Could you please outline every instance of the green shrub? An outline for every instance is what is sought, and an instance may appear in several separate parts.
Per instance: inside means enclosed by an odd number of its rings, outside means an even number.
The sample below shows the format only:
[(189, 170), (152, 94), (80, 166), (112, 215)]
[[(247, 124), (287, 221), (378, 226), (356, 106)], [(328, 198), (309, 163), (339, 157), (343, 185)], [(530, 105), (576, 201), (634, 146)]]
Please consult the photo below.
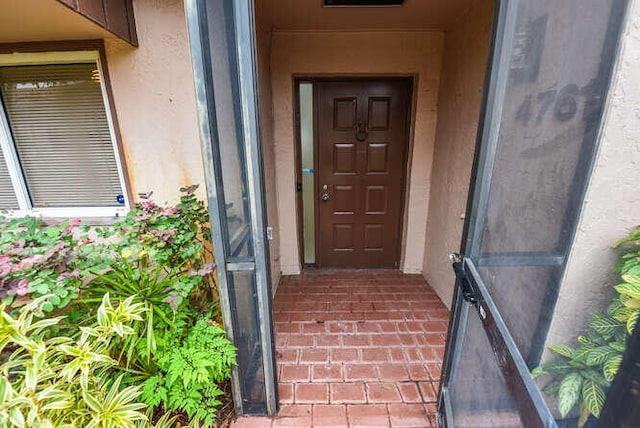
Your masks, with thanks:
[(180, 202), (174, 206), (162, 207), (148, 199), (133, 207), (124, 219), (110, 226), (91, 228), (81, 224), (79, 219), (68, 221), (58, 225), (47, 225), (40, 219), (29, 217), (0, 221), (0, 298), (9, 310), (22, 306), (32, 300), (47, 295), (47, 299), (38, 299), (42, 312), (49, 312), (57, 308), (64, 308), (79, 295), (82, 290), (105, 284), (95, 277), (110, 277), (115, 269), (122, 268), (123, 260), (138, 260), (142, 254), (148, 257), (148, 266), (138, 269), (152, 268), (171, 275), (176, 293), (167, 303), (177, 307), (182, 299), (194, 291), (193, 295), (209, 302), (217, 300), (214, 277), (210, 275), (214, 268), (213, 255), (209, 244), (211, 236), (206, 207), (195, 195), (196, 185), (181, 189)]
[(145, 381), (143, 399), (150, 407), (163, 406), (169, 410), (182, 410), (191, 418), (206, 426), (213, 426), (217, 407), (220, 403), (217, 398), (224, 392), (217, 386), (231, 377), (231, 365), (235, 364), (236, 350), (226, 337), (223, 329), (205, 319), (200, 319), (184, 338), (172, 337), (167, 339), (161, 348), (157, 362), (160, 371)]
[(0, 426), (30, 427), (35, 426), (131, 427), (142, 421), (146, 421), (146, 416), (142, 411), (146, 405), (136, 400), (141, 394), (140, 388), (135, 386), (121, 388), (122, 375), (112, 380), (111, 370), (118, 363), (104, 353), (113, 337), (130, 335), (132, 330), (129, 324), (138, 319), (145, 308), (129, 299), (113, 307), (108, 295), (104, 295), (95, 326), (81, 328), (79, 340), (62, 337), (48, 337), (46, 332), (49, 327), (60, 322), (61, 318), (54, 318), (35, 320), (33, 311), (38, 302), (27, 306), (16, 319), (4, 311), (5, 305), (0, 306), (0, 352), (11, 354), (0, 367)]
[(551, 381), (543, 388), (546, 394), (557, 397), (559, 413), (564, 418), (576, 405), (580, 406), (582, 424), (591, 413), (597, 418), (604, 404), (606, 393), (620, 366), (628, 338), (633, 331), (640, 315), (640, 228), (632, 231), (628, 237), (616, 243), (615, 247), (623, 247), (620, 260), (613, 270), (620, 273), (622, 282), (614, 287), (617, 293), (613, 301), (608, 307), (605, 313), (594, 313), (588, 325), (588, 334), (577, 337), (578, 346), (554, 345), (548, 348), (561, 357), (545, 363), (533, 370), (532, 374), (535, 378), (544, 375), (551, 375)]
[[(193, 277), (173, 268), (169, 270), (164, 264), (154, 263), (145, 251), (140, 257), (131, 259), (119, 256), (107, 272), (99, 275), (90, 282), (82, 294), (87, 297), (79, 302), (90, 306), (98, 301), (100, 294), (109, 293), (117, 300), (122, 300), (133, 296), (134, 301), (138, 302), (146, 309), (142, 321), (134, 324), (135, 333), (127, 337), (123, 342), (115, 341), (113, 346), (120, 349), (120, 359), (126, 351), (126, 366), (149, 365), (152, 353), (156, 352), (156, 337), (158, 329), (172, 328), (174, 313), (183, 303), (189, 295), (195, 284)], [(196, 277), (197, 281), (201, 281), (201, 277)]]
[(134, 391), (137, 398), (143, 385), (146, 390), (157, 388), (159, 393), (152, 400), (145, 394), (145, 400), (151, 420), (155, 411), (166, 414), (157, 423), (162, 426), (171, 422), (171, 411), (183, 412), (192, 417), (195, 424), (212, 425), (221, 392), (219, 384), (229, 378), (231, 365), (235, 363), (235, 350), (219, 326), (220, 318), (208, 216), (205, 204), (194, 196), (197, 185), (181, 189), (180, 201), (174, 206), (160, 206), (142, 194), (142, 202), (131, 209), (124, 219), (106, 227), (88, 227), (75, 220), (57, 225), (46, 225), (40, 219), (26, 218), (0, 221), (0, 295), (6, 315), (20, 318), (24, 304), (29, 307), (30, 318), (62, 314), (66, 316), (48, 324), (47, 331), (53, 341), (83, 341), (87, 333), (105, 321), (103, 296), (108, 295), (115, 308), (130, 306), (140, 309), (135, 317), (125, 322), (113, 324), (116, 334), (100, 342), (99, 354), (108, 359), (107, 371), (118, 381), (100, 384), (106, 395), (113, 388), (113, 396), (85, 397), (96, 409), (124, 391)]
[(0, 222), (0, 297), (5, 305), (12, 307), (20, 307), (32, 299), (47, 295), (47, 299), (38, 299), (40, 309), (47, 312), (64, 307), (77, 297), (79, 288), (82, 284), (81, 273), (93, 266), (92, 261), (86, 258), (87, 251), (83, 247), (88, 242), (74, 238), (77, 221), (63, 223), (59, 226), (44, 227), (42, 220), (29, 217)]

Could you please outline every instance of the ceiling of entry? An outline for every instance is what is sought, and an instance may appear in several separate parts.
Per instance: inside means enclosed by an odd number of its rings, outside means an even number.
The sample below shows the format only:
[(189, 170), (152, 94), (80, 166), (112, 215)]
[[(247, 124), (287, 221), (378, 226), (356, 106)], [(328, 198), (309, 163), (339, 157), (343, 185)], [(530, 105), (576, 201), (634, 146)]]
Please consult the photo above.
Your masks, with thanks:
[(441, 30), (446, 29), (479, 0), (405, 0), (404, 6), (380, 7), (322, 7), (322, 0), (255, 0), (255, 4), (258, 26), (266, 30), (323, 30), (394, 29), (432, 29)]

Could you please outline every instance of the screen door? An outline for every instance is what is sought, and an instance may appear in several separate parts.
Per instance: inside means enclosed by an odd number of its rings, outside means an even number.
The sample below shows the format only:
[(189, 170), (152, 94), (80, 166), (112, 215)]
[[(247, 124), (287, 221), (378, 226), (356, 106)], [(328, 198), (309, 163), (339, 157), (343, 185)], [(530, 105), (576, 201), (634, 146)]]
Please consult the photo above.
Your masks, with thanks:
[(627, 2), (620, 0), (529, 0), (498, 2), (494, 24), (494, 40), (487, 81), (467, 216), (460, 258), (455, 260), (457, 282), (450, 333), (445, 360), (438, 418), (440, 426), (461, 427), (544, 427), (558, 425), (529, 373), (540, 361), (558, 293), (561, 277), (570, 248), (598, 140), (601, 119)]
[(232, 385), (236, 414), (274, 415), (277, 410), (277, 402), (269, 263), (265, 220), (264, 191), (258, 111), (253, 4), (251, 0), (187, 0), (185, 4), (194, 74), (202, 149), (220, 294), (220, 302), (227, 334), (237, 348), (237, 362), (232, 371)]

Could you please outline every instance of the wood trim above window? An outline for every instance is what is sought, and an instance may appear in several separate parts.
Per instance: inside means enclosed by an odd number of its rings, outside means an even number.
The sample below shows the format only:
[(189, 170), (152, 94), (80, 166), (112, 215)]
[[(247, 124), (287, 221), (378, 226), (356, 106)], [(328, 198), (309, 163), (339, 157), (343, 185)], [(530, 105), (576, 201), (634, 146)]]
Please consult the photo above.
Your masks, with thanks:
[(0, 54), (15, 53), (27, 53), (31, 52), (35, 53), (50, 52), (77, 51), (96, 51), (100, 52), (102, 57), (105, 51), (103, 39), (92, 39), (90, 40), (76, 40), (33, 42), (0, 43)]

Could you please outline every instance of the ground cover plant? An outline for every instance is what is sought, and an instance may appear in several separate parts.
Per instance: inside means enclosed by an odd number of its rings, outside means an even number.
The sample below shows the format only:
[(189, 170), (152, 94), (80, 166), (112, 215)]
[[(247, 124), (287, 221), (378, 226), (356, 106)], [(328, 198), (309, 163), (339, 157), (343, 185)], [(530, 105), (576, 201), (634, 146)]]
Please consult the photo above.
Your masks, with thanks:
[(614, 287), (616, 292), (614, 299), (604, 312), (594, 313), (587, 327), (587, 333), (578, 337), (575, 346), (555, 345), (548, 348), (560, 357), (543, 364), (533, 370), (532, 375), (537, 377), (549, 374), (550, 380), (544, 388), (544, 393), (557, 398), (559, 413), (565, 418), (577, 405), (580, 409), (580, 418), (579, 425), (583, 426), (590, 414), (598, 418), (604, 404), (606, 393), (620, 366), (627, 342), (640, 317), (640, 227), (631, 232), (629, 236), (616, 243), (615, 247), (621, 248), (620, 259), (613, 270), (620, 274), (620, 282)]
[[(168, 426), (173, 422), (172, 415), (200, 426), (214, 426), (223, 386), (229, 379), (237, 351), (226, 338), (220, 319), (208, 214), (205, 205), (195, 195), (197, 185), (181, 189), (180, 202), (171, 206), (159, 206), (146, 194), (126, 217), (110, 226), (88, 227), (77, 219), (53, 226), (35, 218), (5, 219), (0, 222), (0, 294), (2, 314), (0, 337), (1, 374), (0, 395), (4, 398), (0, 414), (0, 425), (47, 426), (148, 426), (153, 422)], [(38, 398), (45, 390), (53, 394), (55, 404), (49, 405)], [(29, 364), (44, 371), (35, 383), (28, 369)], [(58, 383), (67, 379), (71, 389), (60, 388)], [(75, 363), (79, 367), (72, 377), (68, 372)], [(100, 419), (115, 412), (117, 419)], [(10, 408), (6, 406), (13, 400), (19, 403)], [(46, 418), (32, 423), (34, 416)], [(126, 409), (122, 415), (113, 409)]]

